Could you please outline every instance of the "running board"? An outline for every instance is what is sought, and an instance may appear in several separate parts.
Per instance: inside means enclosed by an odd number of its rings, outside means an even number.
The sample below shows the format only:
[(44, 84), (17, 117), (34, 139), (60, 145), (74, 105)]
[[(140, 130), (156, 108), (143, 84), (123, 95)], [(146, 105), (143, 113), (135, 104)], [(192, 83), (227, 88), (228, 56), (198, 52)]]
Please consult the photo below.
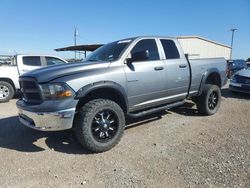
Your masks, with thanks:
[(173, 103), (158, 107), (143, 111), (136, 113), (129, 113), (127, 114), (128, 116), (133, 118), (137, 118), (147, 115), (158, 112), (163, 110), (167, 110), (171, 108), (183, 105), (185, 103), (184, 99), (183, 101), (180, 101)]

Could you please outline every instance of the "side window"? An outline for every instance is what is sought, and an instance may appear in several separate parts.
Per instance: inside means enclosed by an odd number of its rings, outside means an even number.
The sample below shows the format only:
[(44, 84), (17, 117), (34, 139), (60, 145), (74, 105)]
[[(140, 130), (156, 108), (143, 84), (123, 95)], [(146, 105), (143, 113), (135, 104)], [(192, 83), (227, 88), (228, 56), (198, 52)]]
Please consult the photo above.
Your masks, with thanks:
[(148, 51), (149, 56), (148, 59), (149, 60), (159, 60), (160, 58), (159, 59), (159, 54), (156, 42), (154, 39), (146, 39), (139, 41), (133, 48), (130, 53), (135, 53), (144, 51)]
[(24, 65), (33, 66), (41, 66), (41, 61), (40, 56), (29, 56), (25, 57), (24, 55), (23, 59), (23, 63)]
[(65, 62), (57, 58), (53, 57), (45, 57), (48, 67), (50, 65), (66, 64), (65, 63)]
[(173, 40), (170, 40), (162, 39), (160, 40), (163, 47), (165, 53), (166, 59), (179, 59), (180, 57), (179, 51), (178, 50)]

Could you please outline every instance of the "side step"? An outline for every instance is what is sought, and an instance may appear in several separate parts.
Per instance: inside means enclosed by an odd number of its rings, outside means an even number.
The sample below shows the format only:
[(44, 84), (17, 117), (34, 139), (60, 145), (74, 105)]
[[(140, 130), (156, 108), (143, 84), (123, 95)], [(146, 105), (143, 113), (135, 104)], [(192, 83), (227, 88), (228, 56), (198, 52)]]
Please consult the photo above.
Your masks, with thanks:
[(158, 112), (163, 110), (167, 110), (171, 108), (183, 105), (185, 103), (184, 99), (183, 101), (180, 101), (173, 103), (158, 107), (149, 109), (149, 110), (142, 111), (137, 113), (129, 113), (127, 114), (128, 116), (133, 118), (137, 118), (147, 115)]

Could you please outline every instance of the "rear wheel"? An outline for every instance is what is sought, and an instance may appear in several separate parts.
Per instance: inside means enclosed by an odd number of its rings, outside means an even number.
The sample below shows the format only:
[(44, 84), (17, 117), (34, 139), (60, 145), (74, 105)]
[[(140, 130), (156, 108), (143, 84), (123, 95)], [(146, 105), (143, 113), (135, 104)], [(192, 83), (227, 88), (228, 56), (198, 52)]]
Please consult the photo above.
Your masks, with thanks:
[(7, 102), (11, 99), (13, 98), (14, 94), (14, 90), (13, 86), (9, 83), (4, 81), (0, 81), (0, 103), (3, 102)]
[(125, 125), (125, 120), (123, 111), (119, 105), (114, 102), (110, 100), (102, 99), (98, 99), (91, 101), (84, 105), (79, 113), (76, 115), (74, 123), (74, 131), (76, 136), (78, 140), (82, 145), (86, 149), (93, 152), (103, 152), (108, 150), (115, 146), (119, 141), (123, 134)]
[(221, 92), (219, 87), (215, 85), (207, 84), (206, 84), (202, 93), (201, 96), (199, 96), (197, 101), (196, 102), (198, 110), (201, 114), (206, 115), (211, 115), (215, 114), (218, 110), (220, 106), (221, 98)]

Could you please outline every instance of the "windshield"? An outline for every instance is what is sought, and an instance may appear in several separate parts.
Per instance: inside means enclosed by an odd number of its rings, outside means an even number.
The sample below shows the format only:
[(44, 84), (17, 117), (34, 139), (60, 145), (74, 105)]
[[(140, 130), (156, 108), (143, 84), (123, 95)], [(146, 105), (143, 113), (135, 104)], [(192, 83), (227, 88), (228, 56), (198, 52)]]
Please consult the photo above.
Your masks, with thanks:
[(121, 41), (118, 41), (107, 44), (99, 48), (91, 54), (89, 55), (91, 56), (87, 57), (86, 61), (114, 61), (118, 59), (122, 53), (123, 51), (128, 45), (131, 41), (132, 40), (125, 40)]

